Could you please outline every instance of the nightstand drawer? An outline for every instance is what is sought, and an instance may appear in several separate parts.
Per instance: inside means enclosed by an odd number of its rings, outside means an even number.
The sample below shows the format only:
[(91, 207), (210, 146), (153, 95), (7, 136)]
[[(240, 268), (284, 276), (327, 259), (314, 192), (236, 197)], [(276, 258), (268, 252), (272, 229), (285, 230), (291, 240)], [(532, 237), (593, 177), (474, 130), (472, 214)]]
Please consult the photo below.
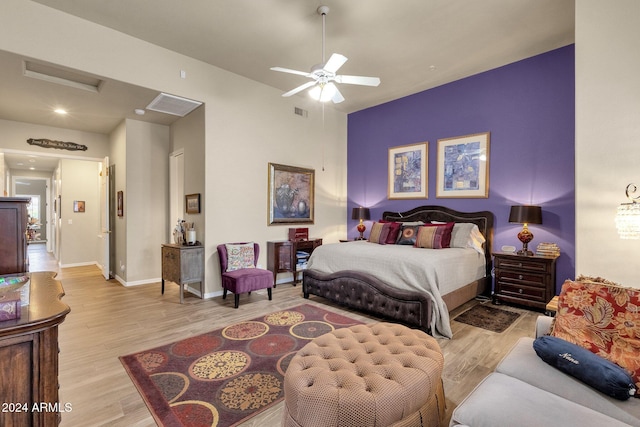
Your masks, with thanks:
[(530, 301), (536, 301), (546, 303), (548, 302), (547, 293), (546, 289), (543, 287), (533, 287), (522, 284), (517, 284), (506, 282), (500, 282), (501, 294), (506, 297), (512, 296), (518, 298), (525, 298)]
[(502, 281), (521, 283), (526, 284), (530, 286), (540, 286), (544, 287), (546, 283), (546, 276), (542, 274), (529, 273), (525, 271), (518, 272), (518, 271), (505, 270), (501, 270), (497, 272), (497, 277)]
[(523, 270), (539, 272), (544, 273), (549, 273), (551, 269), (551, 264), (547, 262), (542, 262), (535, 260), (531, 260), (523, 259), (523, 257), (519, 257), (516, 259), (506, 259), (496, 258), (495, 261), (496, 268), (519, 270)]

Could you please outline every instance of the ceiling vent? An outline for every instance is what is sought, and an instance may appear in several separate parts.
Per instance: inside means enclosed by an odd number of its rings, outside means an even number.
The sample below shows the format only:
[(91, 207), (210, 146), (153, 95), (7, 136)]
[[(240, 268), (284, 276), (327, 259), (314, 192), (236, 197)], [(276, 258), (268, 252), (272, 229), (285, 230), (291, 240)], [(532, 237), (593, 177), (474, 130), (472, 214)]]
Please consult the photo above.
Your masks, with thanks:
[(163, 93), (160, 93), (145, 109), (183, 117), (185, 116), (202, 104), (202, 102), (195, 101), (188, 99)]
[(104, 82), (102, 79), (86, 74), (45, 64), (28, 61), (23, 61), (23, 75), (27, 77), (33, 78), (49, 82), (63, 85), (96, 93), (100, 91), (101, 87)]

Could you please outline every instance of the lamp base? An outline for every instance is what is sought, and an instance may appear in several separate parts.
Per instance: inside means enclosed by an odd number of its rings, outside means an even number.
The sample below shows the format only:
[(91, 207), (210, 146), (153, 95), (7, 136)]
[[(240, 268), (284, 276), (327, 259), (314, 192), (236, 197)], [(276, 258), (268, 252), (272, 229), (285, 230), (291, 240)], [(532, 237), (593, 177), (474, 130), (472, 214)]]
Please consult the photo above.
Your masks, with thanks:
[(366, 240), (365, 236), (364, 238), (364, 233), (366, 229), (366, 227), (364, 224), (362, 219), (360, 219), (360, 222), (356, 228), (360, 234), (360, 236), (355, 240)]
[(518, 239), (522, 242), (523, 248), (517, 252), (518, 255), (527, 256), (533, 256), (534, 254), (533, 252), (528, 250), (528, 243), (532, 241), (534, 236), (528, 229), (527, 224), (524, 224), (522, 230), (517, 234)]

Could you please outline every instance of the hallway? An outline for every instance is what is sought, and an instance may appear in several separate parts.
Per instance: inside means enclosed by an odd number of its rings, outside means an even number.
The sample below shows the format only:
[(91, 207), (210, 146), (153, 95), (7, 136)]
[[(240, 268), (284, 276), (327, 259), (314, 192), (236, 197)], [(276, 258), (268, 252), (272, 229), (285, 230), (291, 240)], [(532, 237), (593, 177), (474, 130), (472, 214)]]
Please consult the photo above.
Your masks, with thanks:
[(33, 272), (36, 271), (50, 271), (59, 272), (58, 263), (52, 253), (47, 252), (46, 241), (41, 243), (30, 243), (27, 247), (29, 266), (29, 271)]

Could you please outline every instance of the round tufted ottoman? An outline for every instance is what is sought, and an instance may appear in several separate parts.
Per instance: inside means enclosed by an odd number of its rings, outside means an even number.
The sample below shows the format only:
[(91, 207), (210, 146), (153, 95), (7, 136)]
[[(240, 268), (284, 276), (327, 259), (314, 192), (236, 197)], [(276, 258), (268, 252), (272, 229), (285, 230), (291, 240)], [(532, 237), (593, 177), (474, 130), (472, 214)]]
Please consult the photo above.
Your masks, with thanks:
[(437, 341), (422, 331), (391, 323), (379, 323), (371, 325), (360, 325), (336, 330), (314, 339), (300, 350), (291, 361), (285, 375), (284, 384), (285, 404), (282, 424), (287, 427), (371, 427), (439, 426), (441, 417), (444, 413), (444, 395), (441, 378), (444, 360)]

